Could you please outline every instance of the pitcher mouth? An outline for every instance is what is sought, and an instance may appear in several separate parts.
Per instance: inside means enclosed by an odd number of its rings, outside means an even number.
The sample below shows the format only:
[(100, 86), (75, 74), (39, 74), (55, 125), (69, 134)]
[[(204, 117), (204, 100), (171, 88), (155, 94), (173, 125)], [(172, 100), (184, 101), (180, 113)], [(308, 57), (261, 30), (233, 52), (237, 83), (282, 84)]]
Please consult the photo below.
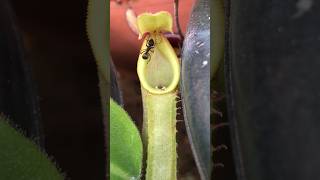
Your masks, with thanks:
[[(174, 50), (167, 39), (160, 33), (150, 33), (145, 39), (141, 49), (141, 52), (139, 57), (137, 70), (138, 74), (141, 84), (141, 86), (151, 93), (156, 94), (164, 94), (175, 90), (178, 84), (180, 75), (180, 64)], [(148, 43), (150, 40), (154, 41), (154, 47), (150, 47)], [(148, 56), (147, 60), (144, 56)], [(144, 54), (148, 52), (148, 55)]]
[(173, 48), (181, 48), (183, 44), (183, 40), (179, 34), (175, 33), (166, 33), (162, 34), (167, 38)]

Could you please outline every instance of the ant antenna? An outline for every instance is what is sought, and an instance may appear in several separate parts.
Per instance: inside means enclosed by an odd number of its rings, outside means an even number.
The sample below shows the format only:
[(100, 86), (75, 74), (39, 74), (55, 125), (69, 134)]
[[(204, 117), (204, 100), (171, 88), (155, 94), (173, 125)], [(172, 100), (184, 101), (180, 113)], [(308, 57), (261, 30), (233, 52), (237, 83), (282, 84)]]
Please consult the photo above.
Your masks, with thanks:
[[(154, 37), (154, 42), (155, 44), (159, 44), (161, 41), (161, 32), (156, 33), (158, 32), (157, 31), (153, 31)], [(146, 40), (148, 40), (152, 37), (150, 33), (148, 33), (149, 35), (148, 34), (148, 39)]]

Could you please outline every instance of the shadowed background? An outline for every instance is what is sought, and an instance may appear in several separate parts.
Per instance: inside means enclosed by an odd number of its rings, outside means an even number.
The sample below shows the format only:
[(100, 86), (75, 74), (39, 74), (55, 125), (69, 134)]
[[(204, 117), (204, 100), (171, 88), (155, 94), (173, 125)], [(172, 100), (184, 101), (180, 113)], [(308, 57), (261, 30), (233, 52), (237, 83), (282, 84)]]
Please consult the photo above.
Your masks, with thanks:
[(104, 179), (105, 175), (105, 160), (103, 133), (103, 128), (101, 111), (99, 99), (98, 81), (95, 62), (88, 43), (85, 28), (85, 22), (87, 1), (82, 0), (58, 1), (43, 1), (37, 0), (21, 1), (13, 0), (12, 4), (16, 14), (19, 27), (22, 33), (26, 52), (26, 61), (30, 65), (39, 96), (46, 152), (49, 154), (66, 175), (69, 179)]

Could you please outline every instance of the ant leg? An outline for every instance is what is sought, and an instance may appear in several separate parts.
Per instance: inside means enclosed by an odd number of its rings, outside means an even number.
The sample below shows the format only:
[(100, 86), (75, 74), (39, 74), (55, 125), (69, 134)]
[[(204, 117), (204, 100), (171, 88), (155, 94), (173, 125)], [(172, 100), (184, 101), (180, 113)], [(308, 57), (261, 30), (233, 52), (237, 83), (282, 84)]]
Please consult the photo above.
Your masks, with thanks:
[(147, 50), (142, 50), (140, 53), (140, 54), (144, 54), (146, 51)]
[(151, 38), (151, 34), (147, 35), (148, 36), (147, 39), (147, 43)]
[(150, 62), (151, 58), (151, 54), (149, 52), (148, 54), (148, 64)]

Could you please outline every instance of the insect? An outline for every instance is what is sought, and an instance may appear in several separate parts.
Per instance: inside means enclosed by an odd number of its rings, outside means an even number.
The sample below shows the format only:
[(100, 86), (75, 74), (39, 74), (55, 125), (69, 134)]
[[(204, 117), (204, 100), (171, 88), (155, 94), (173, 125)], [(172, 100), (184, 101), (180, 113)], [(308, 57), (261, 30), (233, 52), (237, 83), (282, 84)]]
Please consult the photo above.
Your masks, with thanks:
[(153, 53), (154, 51), (155, 43), (153, 39), (151, 38), (147, 40), (146, 46), (147, 48), (143, 50), (140, 54), (142, 54), (142, 58), (146, 60), (149, 60), (151, 56), (150, 53), (151, 52)]

